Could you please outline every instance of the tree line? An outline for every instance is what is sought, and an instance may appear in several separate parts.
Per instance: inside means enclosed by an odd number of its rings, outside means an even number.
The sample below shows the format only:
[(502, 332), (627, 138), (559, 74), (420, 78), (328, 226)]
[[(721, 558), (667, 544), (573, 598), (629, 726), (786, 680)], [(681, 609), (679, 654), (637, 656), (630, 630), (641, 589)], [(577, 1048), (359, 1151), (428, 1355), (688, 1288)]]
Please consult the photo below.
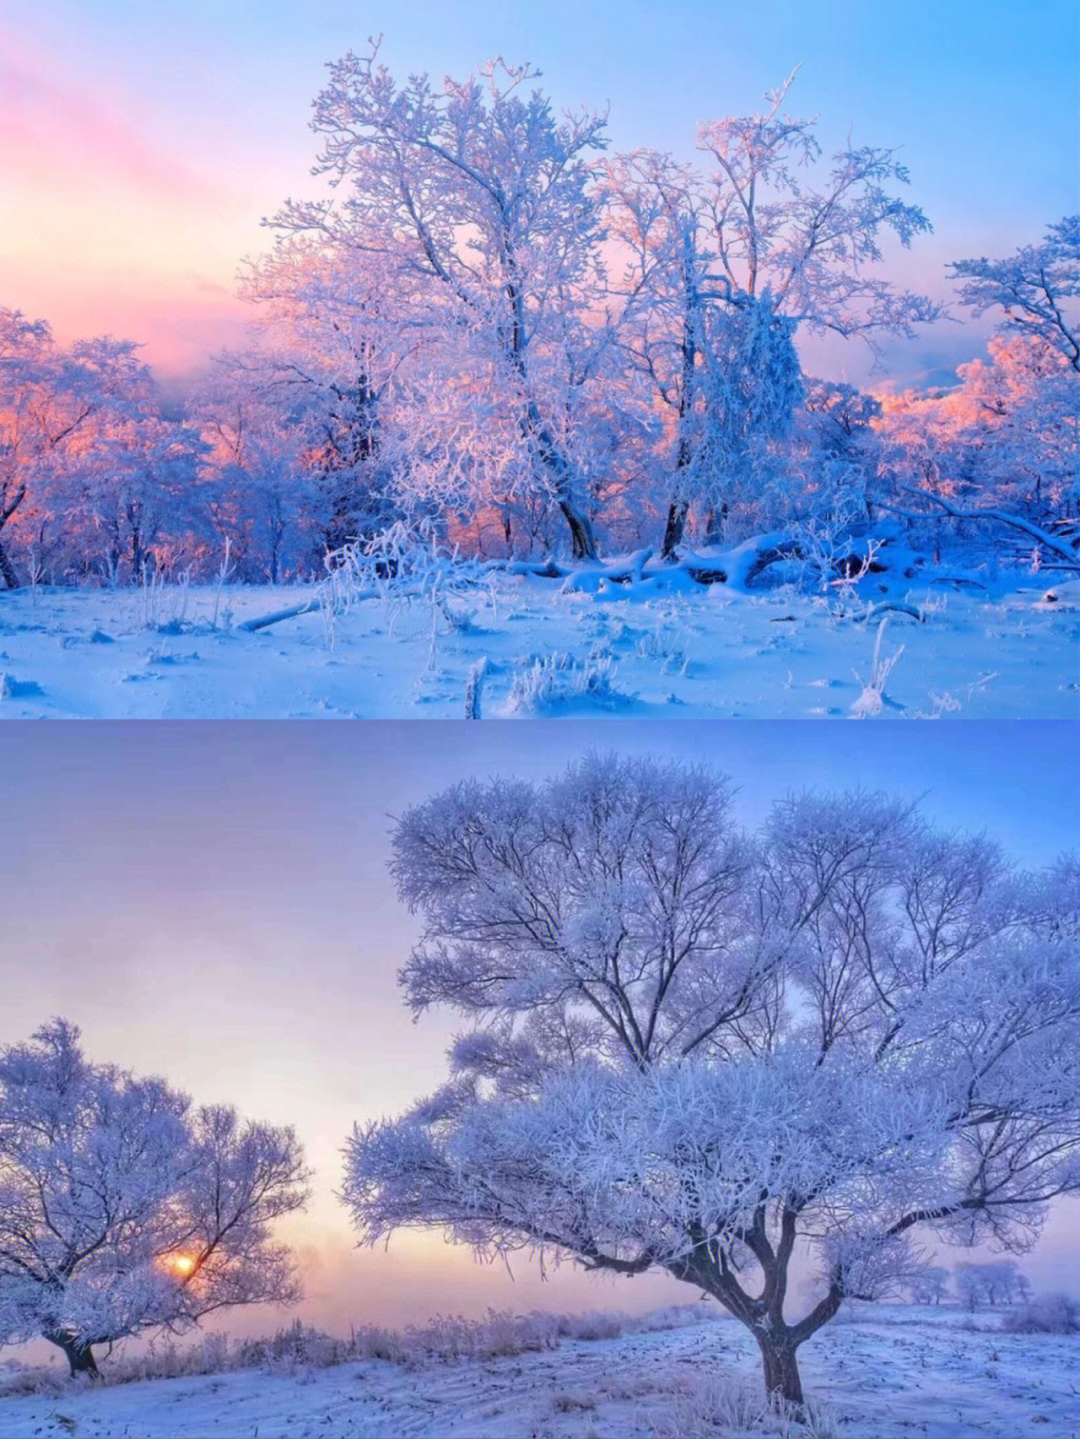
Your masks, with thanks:
[(705, 545), (778, 528), (838, 532), (874, 521), (878, 501), (911, 509), (908, 492), (1015, 509), (1041, 526), (1065, 523), (1076, 514), (1077, 386), (1080, 369), (1080, 217), (1067, 218), (1005, 260), (965, 259), (951, 266), (961, 304), (1002, 321), (988, 357), (961, 368), (959, 386), (939, 392), (872, 395), (804, 375), (796, 344), (805, 335), (860, 337), (875, 348), (943, 315), (942, 306), (887, 279), (889, 246), (908, 246), (931, 227), (921, 209), (901, 196), (910, 178), (894, 149), (858, 145), (825, 155), (814, 122), (786, 112), (790, 78), (756, 114), (702, 124), (692, 162), (648, 149), (609, 155), (606, 117), (586, 110), (558, 115), (529, 68), (490, 63), (465, 80), (393, 79), (374, 46), (332, 64), (311, 123), (322, 145), (315, 169), (331, 181), (330, 199), (288, 201), (269, 222), (272, 247), (243, 266), (240, 291), (252, 303), (257, 339), (247, 350), (219, 355), (181, 418), (165, 416), (135, 345), (106, 338), (58, 347), (45, 323), (0, 310), (0, 576), (4, 581), (138, 578), (144, 567), (215, 569), (226, 539), (237, 578), (272, 581), (321, 570), (325, 555), (401, 524), (427, 541), (490, 555), (653, 546), (670, 559), (687, 543)]

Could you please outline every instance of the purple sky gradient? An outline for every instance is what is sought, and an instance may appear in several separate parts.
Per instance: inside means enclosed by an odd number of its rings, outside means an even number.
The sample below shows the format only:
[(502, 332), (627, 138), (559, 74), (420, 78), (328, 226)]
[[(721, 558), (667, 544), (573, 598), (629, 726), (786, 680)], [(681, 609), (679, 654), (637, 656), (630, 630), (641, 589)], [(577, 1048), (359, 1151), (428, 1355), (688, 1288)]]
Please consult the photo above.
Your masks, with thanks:
[[(227, 1100), (251, 1116), (296, 1126), (317, 1172), (311, 1213), (289, 1222), (288, 1236), (300, 1252), (308, 1294), (302, 1314), (320, 1325), (346, 1330), (350, 1322), (417, 1323), (437, 1312), (481, 1312), (486, 1306), (642, 1309), (694, 1296), (685, 1286), (661, 1279), (599, 1280), (564, 1267), (546, 1286), (524, 1258), (509, 1275), (449, 1249), (438, 1236), (399, 1239), (386, 1251), (357, 1251), (333, 1192), (340, 1178), (339, 1149), (353, 1123), (397, 1112), (441, 1081), (451, 1024), (433, 1015), (413, 1025), (399, 998), (395, 977), (416, 932), (385, 871), (391, 816), (465, 775), (547, 776), (590, 747), (713, 763), (736, 778), (740, 818), (751, 826), (792, 789), (867, 787), (924, 798), (925, 813), (942, 824), (986, 830), (1024, 863), (1039, 864), (1080, 842), (1080, 772), (1075, 764), (1075, 726), (1067, 722), (876, 725), (603, 721), (517, 723), (97, 723), (83, 727), (11, 722), (0, 729), (0, 1045), (23, 1039), (52, 1014), (63, 1014), (81, 1026), (91, 1056), (166, 1077), (201, 1102)], [(1040, 1287), (1080, 1286), (1077, 1208), (1070, 1203), (1026, 1266)], [(265, 1330), (269, 1316), (254, 1312), (240, 1327)]]
[[(62, 339), (109, 330), (146, 343), (144, 355), (166, 379), (199, 370), (211, 351), (241, 342), (247, 311), (232, 294), (238, 262), (267, 242), (258, 222), (287, 197), (319, 193), (309, 171), (317, 145), (306, 124), (327, 63), (381, 31), (392, 70), (461, 74), (493, 54), (538, 65), (559, 105), (610, 105), (613, 147), (649, 144), (688, 155), (697, 120), (749, 110), (797, 64), (804, 65), (790, 99), (793, 110), (822, 116), (822, 138), (829, 150), (845, 142), (902, 146), (915, 200), (923, 204), (937, 231), (897, 260), (903, 281), (945, 296), (944, 264), (955, 257), (1007, 252), (1077, 205), (1079, 165), (1075, 131), (1080, 15), (1072, 0), (915, 0), (905, 5), (871, 5), (862, 0), (761, 0), (750, 6), (727, 0), (673, 0), (662, 7), (639, 0), (510, 0), (496, 7), (479, 0), (370, 0), (361, 7), (329, 0), (298, 6), (261, 6), (250, 0), (188, 0), (181, 6), (147, 6), (124, 0), (8, 0), (0, 26), (0, 199), (0, 303), (51, 320)], [(976, 354), (988, 328), (942, 324), (888, 354), (887, 370), (905, 381), (936, 373)], [(806, 348), (810, 370), (863, 380), (869, 367), (864, 347), (838, 342)]]

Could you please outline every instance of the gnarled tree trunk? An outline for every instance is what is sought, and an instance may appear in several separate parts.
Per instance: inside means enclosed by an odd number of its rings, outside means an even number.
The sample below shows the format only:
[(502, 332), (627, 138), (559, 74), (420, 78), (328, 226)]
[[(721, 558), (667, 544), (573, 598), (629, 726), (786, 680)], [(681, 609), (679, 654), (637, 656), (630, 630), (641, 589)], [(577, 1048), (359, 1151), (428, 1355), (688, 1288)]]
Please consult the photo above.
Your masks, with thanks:
[(571, 531), (572, 545), (572, 554), (575, 559), (595, 559), (597, 555), (596, 543), (591, 524), (587, 516), (578, 511), (572, 501), (566, 498), (559, 498), (559, 507)]
[(695, 372), (697, 357), (696, 332), (698, 299), (693, 277), (693, 265), (688, 256), (684, 261), (683, 275), (685, 290), (685, 297), (681, 351), (681, 384), (679, 404), (679, 439), (675, 467), (675, 491), (668, 508), (662, 552), (662, 560), (675, 561), (675, 549), (682, 541), (690, 503), (680, 492), (680, 479), (684, 471), (688, 469), (692, 458), (692, 446), (688, 429), (693, 415)]
[(92, 1344), (78, 1340), (74, 1335), (64, 1331), (49, 1331), (42, 1336), (61, 1349), (68, 1360), (71, 1376), (87, 1375), (91, 1378), (99, 1378), (99, 1371), (92, 1350)]

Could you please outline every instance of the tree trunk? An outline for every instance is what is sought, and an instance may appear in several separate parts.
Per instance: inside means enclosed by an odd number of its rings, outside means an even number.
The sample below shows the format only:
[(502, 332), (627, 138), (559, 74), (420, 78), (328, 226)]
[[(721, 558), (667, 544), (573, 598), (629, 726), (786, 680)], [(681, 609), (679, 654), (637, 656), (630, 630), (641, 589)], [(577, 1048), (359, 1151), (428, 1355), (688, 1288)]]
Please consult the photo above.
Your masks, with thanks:
[(19, 580), (7, 554), (2, 544), (0, 544), (0, 575), (3, 579), (6, 587), (10, 590), (19, 589)]
[(689, 506), (685, 500), (670, 503), (668, 510), (661, 558), (666, 561), (675, 561), (675, 549), (682, 541)]
[(69, 1363), (70, 1373), (73, 1378), (84, 1373), (93, 1379), (100, 1376), (93, 1354), (91, 1344), (76, 1340), (72, 1335), (60, 1332), (50, 1332), (43, 1336), (50, 1342), (62, 1349)]
[(787, 1336), (766, 1330), (755, 1332), (763, 1360), (766, 1394), (771, 1398), (780, 1398), (786, 1403), (801, 1409), (804, 1400), (796, 1358), (796, 1348)]
[(561, 496), (558, 501), (560, 510), (566, 520), (571, 532), (572, 540), (572, 554), (574, 559), (597, 559), (596, 543), (591, 524), (587, 516), (579, 511), (570, 499)]
[[(699, 303), (694, 276), (693, 257), (686, 249), (683, 260), (684, 308), (681, 350), (681, 383), (679, 405), (679, 440), (675, 466), (676, 480), (690, 465), (693, 453), (689, 429), (694, 407), (694, 385), (697, 354), (696, 333)], [(675, 559), (675, 548), (682, 540), (689, 507), (688, 500), (674, 497), (669, 504), (661, 559), (668, 562)]]

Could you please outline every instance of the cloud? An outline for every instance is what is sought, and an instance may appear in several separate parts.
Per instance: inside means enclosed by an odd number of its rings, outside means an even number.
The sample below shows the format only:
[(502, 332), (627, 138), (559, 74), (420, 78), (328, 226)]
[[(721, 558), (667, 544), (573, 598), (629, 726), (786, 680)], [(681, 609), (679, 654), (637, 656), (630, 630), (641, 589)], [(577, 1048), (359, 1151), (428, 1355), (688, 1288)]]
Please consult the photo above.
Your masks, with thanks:
[(43, 186), (58, 184), (124, 186), (175, 200), (220, 204), (236, 199), (218, 178), (202, 174), (176, 156), (158, 150), (121, 111), (122, 96), (111, 96), (105, 101), (81, 83), (64, 74), (7, 27), (0, 24), (0, 141), (8, 174), (18, 174), (24, 183)]

